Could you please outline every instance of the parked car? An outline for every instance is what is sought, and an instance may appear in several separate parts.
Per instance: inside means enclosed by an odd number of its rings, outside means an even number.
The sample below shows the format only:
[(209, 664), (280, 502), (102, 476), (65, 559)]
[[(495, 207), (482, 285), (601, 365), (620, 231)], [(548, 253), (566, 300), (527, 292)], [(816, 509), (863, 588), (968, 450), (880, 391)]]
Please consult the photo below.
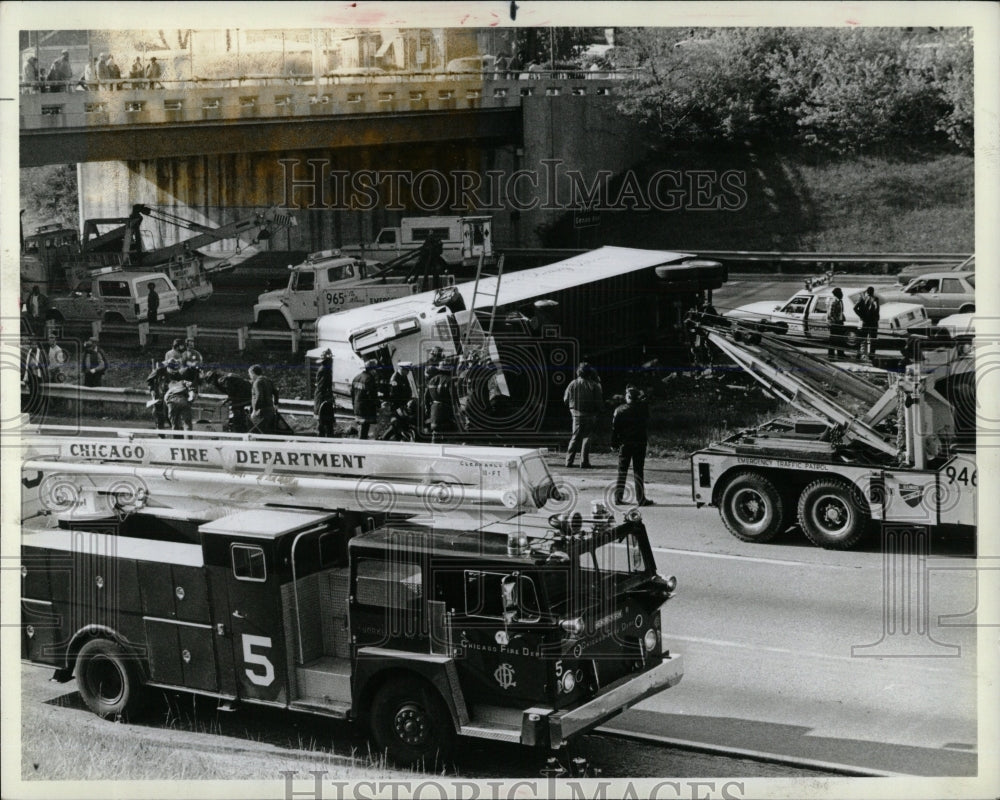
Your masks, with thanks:
[(159, 297), (159, 313), (160, 317), (180, 310), (177, 288), (165, 273), (113, 270), (84, 280), (68, 295), (51, 298), (48, 318), (58, 322), (67, 321), (102, 321), (110, 323), (135, 322), (147, 321), (148, 284), (153, 284)]
[(975, 254), (960, 262), (951, 264), (930, 265), (926, 264), (909, 265), (900, 270), (896, 275), (896, 280), (899, 285), (906, 285), (914, 278), (930, 272), (939, 272), (954, 271), (959, 272), (970, 271), (974, 272), (975, 268)]
[(970, 271), (947, 271), (925, 273), (913, 279), (903, 289), (891, 289), (880, 293), (886, 300), (921, 303), (925, 308), (930, 319), (940, 319), (951, 314), (960, 313), (970, 313), (975, 311), (975, 273)]
[[(728, 320), (741, 322), (756, 330), (775, 334), (826, 342), (829, 338), (829, 328), (826, 317), (833, 287), (824, 285), (817, 288), (805, 289), (797, 293), (784, 303), (776, 305), (771, 301), (761, 301), (741, 306), (723, 314)], [(923, 332), (930, 329), (931, 325), (924, 307), (912, 302), (888, 302), (878, 293), (881, 303), (879, 329), (879, 343), (894, 341), (901, 345), (904, 332)], [(865, 290), (859, 287), (841, 287), (843, 294), (847, 347), (856, 347), (861, 322), (852, 309)]]
[(961, 313), (947, 316), (937, 322), (936, 328), (943, 331), (947, 331), (949, 337), (955, 340), (970, 340), (974, 338), (975, 334), (975, 315), (972, 313)]

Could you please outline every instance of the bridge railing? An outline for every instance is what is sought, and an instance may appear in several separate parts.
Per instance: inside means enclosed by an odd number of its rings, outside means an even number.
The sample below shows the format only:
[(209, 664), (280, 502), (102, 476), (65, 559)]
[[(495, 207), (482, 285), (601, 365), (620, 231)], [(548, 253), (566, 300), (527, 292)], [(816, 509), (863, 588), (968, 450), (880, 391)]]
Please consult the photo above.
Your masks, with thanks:
[(361, 75), (244, 75), (206, 79), (160, 80), (157, 88), (148, 88), (149, 81), (123, 79), (79, 84), (23, 84), (19, 103), (20, 129), (81, 128), (142, 124), (199, 122), (218, 120), (360, 114), (513, 107), (529, 96), (578, 96), (615, 94), (626, 74), (595, 73), (558, 71), (465, 73), (392, 73)]

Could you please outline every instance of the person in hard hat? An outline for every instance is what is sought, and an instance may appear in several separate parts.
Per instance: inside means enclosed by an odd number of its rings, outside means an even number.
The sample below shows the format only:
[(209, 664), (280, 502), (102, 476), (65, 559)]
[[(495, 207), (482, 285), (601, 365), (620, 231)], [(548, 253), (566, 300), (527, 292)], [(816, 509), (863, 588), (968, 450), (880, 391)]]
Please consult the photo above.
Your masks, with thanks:
[(371, 359), (365, 362), (364, 369), (352, 380), (352, 400), (355, 419), (359, 426), (359, 439), (367, 439), (371, 426), (377, 422), (379, 398), (378, 382), (377, 378), (378, 370), (378, 361)]
[(438, 440), (441, 435), (454, 429), (454, 415), (452, 389), (451, 364), (447, 362), (442, 362), (437, 365), (435, 373), (427, 382), (425, 393), (425, 405), (432, 434), (432, 442)]
[(215, 388), (227, 396), (224, 401), (229, 407), (228, 419), (223, 429), (228, 432), (244, 433), (249, 431), (251, 425), (249, 417), (249, 408), (252, 401), (252, 385), (248, 380), (233, 373), (221, 373), (211, 370), (202, 374), (202, 380), (207, 385)]
[(335, 433), (335, 405), (333, 385), (333, 359), (331, 349), (326, 349), (323, 353), (316, 376), (314, 398), (314, 412), (317, 422), (317, 435), (321, 437), (333, 437)]

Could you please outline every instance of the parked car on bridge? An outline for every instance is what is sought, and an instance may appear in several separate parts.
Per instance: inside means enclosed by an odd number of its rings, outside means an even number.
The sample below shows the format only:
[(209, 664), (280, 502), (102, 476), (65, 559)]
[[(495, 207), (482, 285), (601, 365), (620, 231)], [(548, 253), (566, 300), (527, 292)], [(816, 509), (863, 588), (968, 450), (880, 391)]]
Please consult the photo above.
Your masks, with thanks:
[(879, 293), (886, 300), (919, 303), (925, 307), (928, 317), (932, 319), (939, 319), (955, 313), (971, 313), (975, 311), (975, 273), (970, 271), (959, 271), (949, 270), (925, 273), (913, 279), (902, 289), (892, 289)]
[[(810, 282), (813, 287), (798, 292), (784, 303), (776, 305), (771, 301), (761, 301), (741, 306), (724, 313), (726, 319), (743, 323), (759, 331), (824, 342), (829, 339), (829, 327), (826, 317), (833, 287)], [(901, 344), (905, 333), (930, 330), (931, 325), (924, 307), (918, 303), (885, 301), (880, 291), (877, 296), (882, 301), (879, 326), (879, 342), (894, 340)], [(865, 290), (859, 287), (842, 287), (847, 344), (851, 348), (856, 346), (861, 323), (853, 308)]]
[(950, 264), (917, 264), (906, 266), (896, 274), (896, 282), (900, 285), (906, 285), (914, 278), (930, 272), (941, 272), (952, 271), (956, 272), (975, 271), (975, 253), (969, 257), (959, 262)]

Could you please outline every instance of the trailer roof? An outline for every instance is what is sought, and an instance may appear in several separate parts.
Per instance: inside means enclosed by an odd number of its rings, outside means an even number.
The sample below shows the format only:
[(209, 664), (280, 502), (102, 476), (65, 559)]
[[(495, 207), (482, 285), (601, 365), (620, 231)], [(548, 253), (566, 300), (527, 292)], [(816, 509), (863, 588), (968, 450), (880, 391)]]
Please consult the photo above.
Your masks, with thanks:
[[(574, 286), (581, 286), (609, 278), (692, 258), (693, 254), (612, 246), (607, 246), (546, 266), (504, 274), (501, 280), (496, 306), (507, 306), (546, 296)], [(319, 340), (347, 340), (346, 333), (409, 315), (418, 316), (432, 308), (435, 291), (431, 291), (380, 303), (375, 307), (361, 307), (321, 317), (318, 322)], [(474, 307), (481, 308), (493, 306), (497, 277), (481, 279)], [(475, 282), (470, 281), (456, 285), (467, 307), (471, 309)]]

